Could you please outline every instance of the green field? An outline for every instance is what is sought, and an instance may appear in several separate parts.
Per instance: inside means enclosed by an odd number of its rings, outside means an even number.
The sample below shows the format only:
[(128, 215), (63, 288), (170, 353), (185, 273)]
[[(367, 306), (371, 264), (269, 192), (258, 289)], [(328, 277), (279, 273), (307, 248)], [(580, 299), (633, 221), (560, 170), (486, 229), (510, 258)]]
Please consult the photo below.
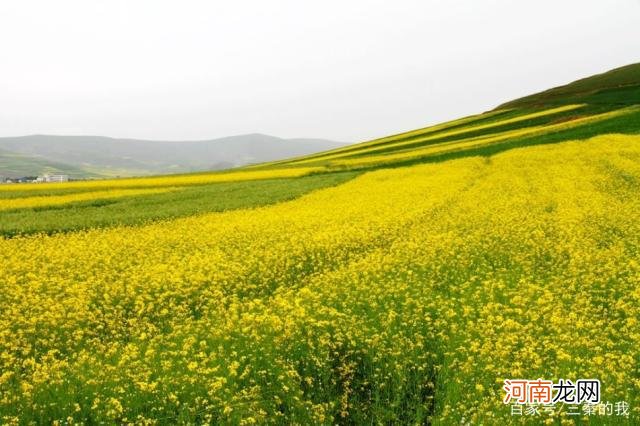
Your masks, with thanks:
[[(8, 210), (0, 210), (0, 234), (6, 237), (43, 232), (48, 233), (121, 225), (138, 225), (155, 220), (163, 220), (210, 212), (215, 212), (256, 207), (292, 199), (314, 190), (337, 185), (357, 176), (358, 172), (343, 172), (286, 179), (274, 179), (251, 182), (233, 182), (204, 185), (189, 186), (165, 193), (71, 202), (65, 204)], [(54, 191), (49, 190), (21, 192), (0, 193), (0, 203), (5, 199), (47, 195), (53, 193), (57, 195), (83, 193), (75, 189)]]

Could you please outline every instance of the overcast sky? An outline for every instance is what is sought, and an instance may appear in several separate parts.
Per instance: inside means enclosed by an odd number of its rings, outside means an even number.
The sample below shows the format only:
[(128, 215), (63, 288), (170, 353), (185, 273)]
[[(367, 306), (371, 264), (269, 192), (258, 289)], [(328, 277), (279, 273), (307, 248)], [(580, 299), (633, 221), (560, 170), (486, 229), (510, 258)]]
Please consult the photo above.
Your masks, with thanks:
[(202, 139), (257, 132), (284, 137), (318, 137), (350, 142), (381, 136), (491, 109), (501, 102), (622, 65), (640, 61), (640, 0), (544, 0), (540, 1), (454, 0), (335, 1), (267, 0), (244, 1), (148, 0), (1, 0), (0, 5), (0, 137), (30, 134), (84, 134), (171, 140)]

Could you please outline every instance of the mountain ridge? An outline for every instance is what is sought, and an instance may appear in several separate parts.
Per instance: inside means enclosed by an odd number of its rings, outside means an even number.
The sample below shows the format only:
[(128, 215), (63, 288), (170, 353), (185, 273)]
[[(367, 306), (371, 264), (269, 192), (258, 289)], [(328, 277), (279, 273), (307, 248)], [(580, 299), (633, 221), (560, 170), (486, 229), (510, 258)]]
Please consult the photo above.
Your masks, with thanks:
[[(89, 135), (55, 135), (39, 134), (0, 138), (0, 166), (0, 176), (13, 177), (20, 175), (35, 175), (48, 171), (42, 163), (52, 163), (51, 168), (63, 173), (67, 168), (71, 176), (79, 178), (101, 176), (125, 176), (217, 170), (312, 153), (324, 150), (342, 147), (344, 143), (317, 138), (284, 138), (258, 133), (252, 133), (212, 139), (176, 141), (139, 139)], [(11, 158), (20, 157), (22, 165), (18, 170), (11, 172)], [(29, 157), (33, 164), (32, 168), (27, 167)]]

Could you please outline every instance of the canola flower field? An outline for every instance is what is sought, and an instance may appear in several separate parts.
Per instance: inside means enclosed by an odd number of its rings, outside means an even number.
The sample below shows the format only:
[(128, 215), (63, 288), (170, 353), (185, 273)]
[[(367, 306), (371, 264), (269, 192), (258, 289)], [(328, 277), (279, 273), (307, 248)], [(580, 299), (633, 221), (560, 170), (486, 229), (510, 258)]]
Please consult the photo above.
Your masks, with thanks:
[(167, 192), (173, 190), (173, 188), (153, 188), (149, 189), (131, 189), (117, 190), (95, 191), (77, 193), (66, 195), (55, 195), (27, 197), (0, 199), (0, 210), (10, 210), (48, 206), (62, 205), (74, 202), (78, 202), (92, 200), (100, 200), (140, 195), (155, 194)]
[[(537, 109), (502, 109), (311, 156), (216, 173), (80, 182), (55, 185), (1, 185), (0, 193), (0, 424), (507, 424), (638, 424), (640, 407), (640, 107), (570, 104)], [(572, 416), (561, 410), (536, 417), (514, 416), (503, 400), (504, 379), (598, 379), (602, 382), (601, 401), (624, 402), (630, 408), (626, 416)]]

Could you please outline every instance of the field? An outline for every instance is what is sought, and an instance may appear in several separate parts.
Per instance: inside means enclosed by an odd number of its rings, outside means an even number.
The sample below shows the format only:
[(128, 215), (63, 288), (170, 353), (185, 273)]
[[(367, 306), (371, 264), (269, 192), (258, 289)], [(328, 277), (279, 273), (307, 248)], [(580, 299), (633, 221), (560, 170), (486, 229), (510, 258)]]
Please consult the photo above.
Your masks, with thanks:
[[(461, 424), (469, 423), (638, 424), (640, 407), (640, 107), (631, 102), (559, 102), (505, 108), (320, 154), (224, 172), (60, 184), (0, 185), (0, 423), (13, 424)], [(571, 415), (566, 411), (515, 417), (503, 400), (504, 379), (553, 379), (598, 378), (602, 384), (601, 401), (630, 406), (628, 415)]]

